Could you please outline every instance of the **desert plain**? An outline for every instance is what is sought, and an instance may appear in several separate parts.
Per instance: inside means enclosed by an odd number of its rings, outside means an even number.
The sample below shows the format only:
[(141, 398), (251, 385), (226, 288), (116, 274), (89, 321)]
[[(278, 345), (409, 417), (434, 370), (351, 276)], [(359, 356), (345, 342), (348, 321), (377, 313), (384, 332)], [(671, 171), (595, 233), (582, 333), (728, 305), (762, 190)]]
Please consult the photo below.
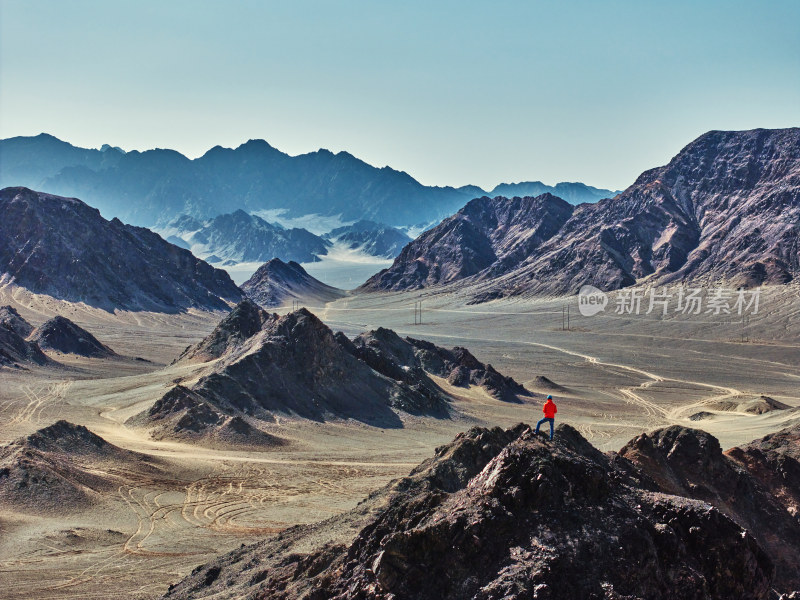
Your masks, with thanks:
[[(637, 434), (670, 424), (702, 428), (717, 437), (726, 449), (800, 422), (800, 287), (794, 284), (763, 288), (757, 314), (658, 313), (617, 314), (617, 294), (611, 293), (605, 310), (593, 316), (582, 316), (575, 297), (501, 300), (474, 305), (456, 291), (352, 294), (323, 306), (306, 306), (332, 329), (352, 336), (381, 326), (446, 347), (465, 346), (480, 360), (523, 383), (534, 395), (530, 402), (508, 403), (493, 398), (480, 388), (456, 388), (437, 378), (437, 383), (456, 398), (447, 419), (402, 415), (403, 427), (383, 429), (355, 421), (279, 418), (262, 428), (289, 443), (261, 450), (221, 448), (152, 438), (126, 421), (146, 409), (178, 381), (191, 383), (199, 365), (171, 363), (184, 349), (209, 333), (225, 314), (190, 310), (182, 313), (109, 312), (35, 295), (7, 284), (0, 292), (0, 305), (10, 304), (34, 326), (59, 313), (88, 330), (120, 356), (96, 359), (50, 353), (59, 366), (0, 370), (0, 444), (11, 442), (62, 419), (83, 426), (113, 444), (144, 458), (117, 465), (88, 465), (110, 485), (90, 506), (41, 510), (33, 496), (25, 509), (0, 507), (0, 583), (3, 598), (157, 598), (192, 569), (223, 552), (267, 537), (294, 525), (315, 523), (352, 508), (372, 491), (405, 474), (458, 433), (475, 425), (504, 426), (540, 420), (542, 398), (551, 393), (558, 405), (557, 421), (570, 423), (600, 450), (616, 450)], [(351, 536), (355, 531), (327, 526), (314, 543)], [(422, 300), (422, 316), (413, 307)]]

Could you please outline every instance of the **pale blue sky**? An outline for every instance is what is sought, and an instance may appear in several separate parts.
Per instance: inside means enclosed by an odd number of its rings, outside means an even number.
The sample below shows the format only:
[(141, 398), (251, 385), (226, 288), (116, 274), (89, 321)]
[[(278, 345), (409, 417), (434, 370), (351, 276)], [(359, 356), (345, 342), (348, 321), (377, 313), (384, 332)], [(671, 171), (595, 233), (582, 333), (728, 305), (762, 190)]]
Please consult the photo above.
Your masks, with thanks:
[(76, 145), (95, 147), (107, 142), (127, 149), (174, 148), (194, 158), (215, 145), (236, 146), (250, 138), (262, 138), (292, 155), (318, 149), (345, 150), (377, 166), (392, 165), (428, 184), (493, 186), (500, 182), (539, 179), (549, 183), (570, 179), (612, 189), (627, 187), (642, 170), (663, 164), (683, 146), (705, 130), (800, 126), (800, 1), (781, 2), (601, 0), (563, 2), (515, 1), (244, 1), (0, 0), (0, 138), (49, 132)]

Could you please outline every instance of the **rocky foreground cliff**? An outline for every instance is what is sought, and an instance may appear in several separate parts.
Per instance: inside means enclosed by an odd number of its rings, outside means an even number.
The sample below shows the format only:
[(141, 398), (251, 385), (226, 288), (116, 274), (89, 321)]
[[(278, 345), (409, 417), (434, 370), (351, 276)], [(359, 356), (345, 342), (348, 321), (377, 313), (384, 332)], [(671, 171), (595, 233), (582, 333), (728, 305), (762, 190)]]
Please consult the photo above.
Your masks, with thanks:
[(576, 599), (768, 599), (800, 588), (797, 497), (800, 478), (794, 477), (800, 457), (799, 426), (723, 454), (714, 438), (701, 431), (674, 426), (634, 439), (619, 453), (600, 453), (569, 425), (559, 425), (553, 442), (524, 424), (508, 430), (475, 428), (460, 435), (405, 477), (376, 492), (351, 511), (314, 526), (293, 527), (262, 543), (238, 549), (198, 569), (167, 592), (165, 599), (211, 598), (284, 599)]
[(636, 284), (663, 284), (679, 281), (724, 281), (734, 285), (787, 284), (800, 274), (800, 128), (774, 130), (711, 131), (686, 146), (668, 165), (644, 172), (635, 183), (616, 197), (574, 207), (547, 193), (535, 198), (478, 198), (406, 247), (390, 268), (375, 275), (362, 287), (366, 290), (404, 290), (446, 285), (470, 286), (478, 300), (533, 293), (576, 293), (583, 284), (591, 284), (606, 291)]

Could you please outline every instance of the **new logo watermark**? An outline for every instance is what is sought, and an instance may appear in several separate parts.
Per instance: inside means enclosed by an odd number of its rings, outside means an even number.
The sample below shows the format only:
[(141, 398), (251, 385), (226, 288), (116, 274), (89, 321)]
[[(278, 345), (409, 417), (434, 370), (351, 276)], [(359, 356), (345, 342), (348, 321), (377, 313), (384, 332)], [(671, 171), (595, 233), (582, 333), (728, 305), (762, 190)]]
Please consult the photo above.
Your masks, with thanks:
[[(758, 314), (761, 295), (761, 287), (750, 290), (725, 288), (719, 285), (708, 289), (678, 285), (670, 287), (640, 289), (630, 288), (618, 290), (615, 294), (615, 307), (613, 312), (618, 315), (660, 314), (665, 317), (670, 313), (679, 313), (687, 315), (698, 315), (703, 314), (712, 316)], [(605, 310), (609, 302), (608, 294), (591, 285), (583, 285), (578, 294), (579, 311), (584, 316), (593, 316)]]
[(606, 293), (591, 285), (585, 285), (580, 288), (578, 298), (579, 312), (584, 316), (593, 316), (604, 310), (608, 303), (608, 297)]

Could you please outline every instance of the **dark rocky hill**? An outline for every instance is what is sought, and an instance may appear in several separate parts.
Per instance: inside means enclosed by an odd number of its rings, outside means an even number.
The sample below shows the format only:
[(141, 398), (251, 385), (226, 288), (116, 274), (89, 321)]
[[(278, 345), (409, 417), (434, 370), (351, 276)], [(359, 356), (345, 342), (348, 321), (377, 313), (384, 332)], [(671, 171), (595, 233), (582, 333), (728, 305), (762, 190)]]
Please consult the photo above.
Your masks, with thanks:
[(0, 322), (0, 366), (13, 367), (20, 367), (24, 368), (30, 365), (46, 365), (52, 362), (42, 351), (36, 342), (28, 341), (8, 325)]
[(406, 290), (451, 283), (468, 278), (486, 278), (495, 277), (510, 272), (560, 230), (572, 215), (573, 207), (561, 199), (549, 194), (544, 194), (535, 198), (478, 198), (471, 201), (457, 213), (434, 228), (425, 232), (404, 248), (391, 267), (370, 278), (361, 288), (367, 290)]
[(227, 274), (194, 257), (190, 252), (168, 243), (149, 230), (124, 224), (118, 220), (105, 221), (97, 210), (74, 198), (65, 198), (37, 192), (24, 188), (7, 188), (0, 191), (0, 272), (14, 279), (15, 283), (35, 293), (106, 309), (178, 311), (193, 307), (205, 309), (228, 309), (228, 301), (239, 301), (241, 292)]
[(412, 241), (410, 237), (401, 231), (393, 227), (372, 221), (362, 219), (354, 224), (334, 229), (325, 235), (326, 239), (342, 243), (351, 249), (359, 249), (368, 254), (375, 256), (387, 258), (395, 258), (408, 243)]
[[(702, 431), (674, 426), (637, 437), (620, 450), (619, 456), (632, 461), (641, 472), (652, 478), (661, 491), (706, 502), (714, 506), (751, 533), (770, 556), (776, 567), (776, 583), (784, 590), (800, 590), (800, 523), (790, 504), (780, 497), (779, 488), (773, 485), (765, 486), (761, 480), (746, 468), (746, 464), (723, 454), (717, 439)], [(793, 431), (784, 432), (785, 438), (800, 444), (800, 427), (795, 427)], [(730, 452), (735, 456), (743, 454), (746, 450), (735, 449)], [(794, 484), (795, 490), (800, 489), (800, 484)]]
[(16, 333), (23, 338), (27, 338), (33, 330), (33, 326), (20, 316), (16, 309), (9, 305), (0, 307), (0, 325), (4, 325)]
[(208, 363), (197, 382), (190, 386), (178, 385), (155, 403), (148, 411), (133, 418), (131, 424), (147, 427), (156, 437), (178, 437), (203, 443), (218, 436), (219, 428), (235, 417), (255, 429), (250, 434), (256, 436), (260, 425), (274, 423), (276, 418), (317, 420), (348, 419), (380, 427), (402, 427), (405, 414), (444, 419), (451, 415), (451, 396), (432, 380), (431, 374), (446, 377), (457, 371), (462, 377), (455, 385), (480, 385), (500, 400), (520, 402), (530, 395), (522, 386), (479, 361), (463, 348), (447, 350), (419, 340), (402, 339), (391, 330), (381, 329), (363, 334), (352, 341), (340, 332), (335, 334), (307, 309), (301, 309), (283, 316), (267, 313), (250, 300), (243, 300), (205, 339), (184, 351), (177, 361)]
[[(392, 267), (368, 280), (364, 289), (401, 290), (457, 282), (461, 285), (474, 285), (479, 300), (526, 293), (575, 293), (586, 283), (607, 291), (643, 282), (661, 284), (679, 281), (724, 281), (734, 286), (787, 283), (800, 273), (800, 128), (733, 132), (711, 131), (685, 147), (668, 165), (644, 172), (633, 185), (614, 198), (576, 207), (568, 218), (552, 221), (535, 211), (524, 214), (535, 201), (503, 198), (477, 200), (419, 238), (398, 257)], [(513, 211), (523, 231), (557, 224), (541, 242), (517, 249), (518, 231), (496, 219), (501, 210)]]
[(63, 316), (56, 316), (35, 329), (32, 333), (30, 339), (38, 343), (41, 348), (56, 351), (67, 354), (73, 354), (95, 358), (116, 356), (115, 352), (100, 342), (90, 333)]
[(157, 472), (158, 466), (151, 458), (112, 445), (84, 427), (61, 420), (32, 434), (0, 447), (0, 504), (35, 514), (40, 513), (52, 514), (80, 510), (101, 500), (104, 494), (114, 493), (122, 481), (113, 472), (122, 468), (150, 474)]
[[(559, 425), (553, 442), (522, 424), (510, 430), (476, 428), (458, 436), (405, 477), (370, 496), (351, 512), (315, 525), (292, 528), (264, 542), (235, 550), (194, 571), (165, 595), (166, 599), (214, 598), (291, 599), (297, 598), (428, 599), (601, 599), (770, 599), (797, 587), (771, 540), (781, 537), (787, 545), (800, 526), (778, 488), (763, 484), (755, 473), (720, 454), (715, 439), (697, 430), (670, 428), (633, 440), (621, 454), (599, 452), (568, 425)], [(755, 472), (777, 472), (773, 458), (796, 453), (800, 432), (789, 430), (746, 447), (751, 456), (762, 448), (772, 455)], [(778, 520), (759, 521), (760, 531), (741, 521), (743, 514), (757, 514), (761, 500)], [(731, 513), (732, 500), (740, 508), (751, 505), (755, 513)], [(712, 474), (708, 485), (695, 479)], [(314, 539), (318, 550), (307, 551)]]
[(301, 265), (293, 261), (285, 262), (277, 258), (273, 258), (260, 267), (241, 287), (247, 296), (263, 307), (274, 307), (283, 306), (294, 300), (323, 304), (345, 296), (345, 292), (336, 288), (329, 286), (309, 275)]
[(400, 412), (441, 417), (448, 415), (448, 398), (436, 389), (392, 379), (378, 372), (343, 349), (327, 326), (305, 308), (282, 316), (266, 313), (246, 299), (204, 340), (184, 352), (179, 360), (190, 361), (217, 359), (193, 387), (171, 390), (145, 414), (135, 417), (131, 422), (153, 428), (156, 436), (185, 435), (186, 430), (194, 427), (201, 431), (198, 439), (215, 435), (220, 424), (226, 423), (229, 417), (241, 417), (253, 424), (274, 422), (276, 417), (318, 420), (351, 419), (382, 427), (402, 427)]
[(512, 378), (502, 375), (490, 365), (482, 363), (463, 347), (448, 349), (437, 346), (429, 342), (408, 337), (400, 338), (394, 331), (382, 328), (360, 334), (351, 341), (340, 332), (336, 334), (336, 339), (345, 349), (377, 371), (396, 380), (429, 384), (428, 373), (448, 379), (449, 384), (463, 387), (474, 385), (480, 386), (497, 399), (512, 402), (519, 402), (521, 397), (530, 396), (530, 392)]

